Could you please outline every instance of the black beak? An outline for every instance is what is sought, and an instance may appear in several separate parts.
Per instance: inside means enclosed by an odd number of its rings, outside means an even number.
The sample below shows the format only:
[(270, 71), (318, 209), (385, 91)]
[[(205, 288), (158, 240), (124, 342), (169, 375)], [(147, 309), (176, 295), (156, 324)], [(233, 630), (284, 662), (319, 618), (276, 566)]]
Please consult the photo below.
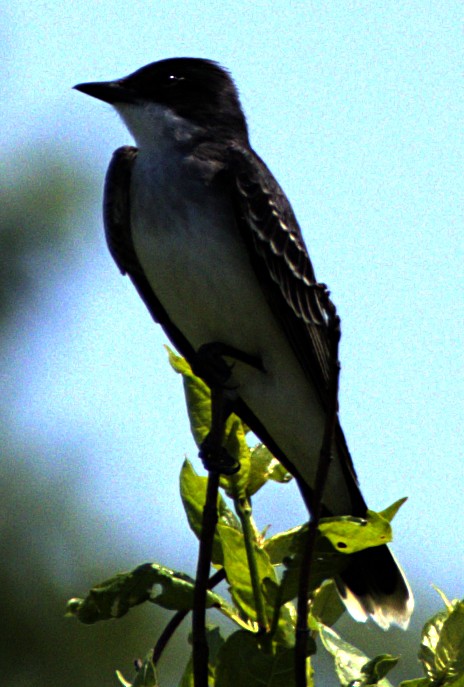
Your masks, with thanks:
[(134, 103), (136, 99), (135, 94), (120, 81), (112, 81), (108, 82), (92, 82), (79, 84), (73, 87), (74, 89), (101, 100), (110, 104), (123, 103)]

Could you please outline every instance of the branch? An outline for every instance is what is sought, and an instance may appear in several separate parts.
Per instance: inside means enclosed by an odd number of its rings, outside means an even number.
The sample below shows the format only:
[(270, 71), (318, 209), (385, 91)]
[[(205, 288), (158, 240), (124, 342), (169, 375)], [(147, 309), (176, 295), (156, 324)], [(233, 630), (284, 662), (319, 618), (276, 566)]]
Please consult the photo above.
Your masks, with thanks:
[(208, 687), (208, 665), (209, 653), (206, 635), (206, 601), (215, 530), (218, 520), (217, 503), (220, 473), (218, 466), (221, 461), (222, 440), (224, 431), (224, 393), (222, 388), (214, 386), (211, 390), (211, 430), (209, 436), (209, 452), (211, 459), (216, 459), (216, 469), (213, 464), (209, 469), (208, 477), (206, 499), (203, 511), (202, 526), (200, 538), (199, 553), (194, 593), (192, 625), (193, 665), (194, 687)]
[[(189, 612), (188, 610), (180, 610), (174, 615), (166, 626), (155, 645), (152, 658), (155, 667), (159, 661), (164, 650), (175, 631)], [(212, 576), (210, 578), (208, 582), (208, 589), (212, 589), (223, 580), (226, 578), (225, 571), (223, 567)]]
[(258, 568), (256, 553), (256, 549), (257, 543), (251, 515), (251, 506), (248, 498), (237, 498), (235, 501), (235, 506), (241, 522), (243, 531), (248, 564), (254, 599), (258, 625), (260, 633), (265, 635), (269, 630), (269, 626)]

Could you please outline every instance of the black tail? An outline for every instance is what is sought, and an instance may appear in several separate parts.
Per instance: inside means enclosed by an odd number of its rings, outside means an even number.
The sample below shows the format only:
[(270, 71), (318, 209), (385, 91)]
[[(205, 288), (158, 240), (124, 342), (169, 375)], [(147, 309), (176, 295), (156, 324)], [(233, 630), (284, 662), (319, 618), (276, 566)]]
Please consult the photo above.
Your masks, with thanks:
[(347, 568), (336, 581), (339, 592), (348, 610), (355, 619), (364, 622), (370, 617), (383, 629), (387, 629), (393, 624), (406, 629), (414, 606), (413, 595), (406, 579), (393, 555), (386, 545), (362, 550), (350, 556), (350, 562)]

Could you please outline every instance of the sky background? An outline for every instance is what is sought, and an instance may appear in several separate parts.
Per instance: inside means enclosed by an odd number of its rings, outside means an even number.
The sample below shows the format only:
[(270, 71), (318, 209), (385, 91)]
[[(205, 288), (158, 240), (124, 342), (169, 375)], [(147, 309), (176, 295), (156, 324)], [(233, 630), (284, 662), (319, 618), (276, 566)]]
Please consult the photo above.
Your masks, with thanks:
[[(182, 385), (167, 363), (162, 330), (154, 325), (127, 278), (121, 278), (106, 249), (101, 222), (102, 181), (114, 148), (133, 141), (112, 108), (70, 89), (75, 83), (121, 77), (154, 60), (176, 56), (213, 58), (229, 68), (237, 84), (248, 119), (252, 143), (287, 192), (298, 218), (319, 280), (327, 282), (342, 319), (340, 415), (368, 506), (378, 511), (404, 495), (410, 498), (395, 520), (395, 551), (418, 593), (433, 596), (432, 581), (452, 597), (464, 597), (462, 524), (463, 518), (463, 236), (463, 27), (461, 2), (280, 2), (193, 2), (70, 3), (17, 0), (0, 4), (2, 19), (0, 33), (4, 79), (1, 103), (2, 184), (27, 182), (33, 158), (51, 154), (82, 168), (91, 181), (91, 194), (79, 200), (72, 218), (74, 233), (63, 250), (41, 253), (29, 268), (38, 278), (34, 308), (17, 313), (14, 328), (7, 333), (7, 358), (0, 372), (0, 391), (6, 412), (5, 441), (26, 455), (28, 445), (41, 445), (45, 458), (28, 466), (40, 481), (63, 473), (72, 476), (76, 487), (70, 497), (88, 510), (87, 535), (95, 538), (95, 516), (99, 516), (99, 556), (104, 557), (113, 544), (123, 550), (127, 567), (152, 559), (156, 541), (166, 542), (163, 564), (193, 572), (196, 546), (183, 518), (178, 491), (178, 474), (185, 455), (197, 461), (184, 409)], [(272, 523), (274, 532), (302, 521), (304, 513), (295, 490), (268, 486), (255, 500), (258, 526)], [(54, 553), (65, 575), (74, 575), (65, 546)]]

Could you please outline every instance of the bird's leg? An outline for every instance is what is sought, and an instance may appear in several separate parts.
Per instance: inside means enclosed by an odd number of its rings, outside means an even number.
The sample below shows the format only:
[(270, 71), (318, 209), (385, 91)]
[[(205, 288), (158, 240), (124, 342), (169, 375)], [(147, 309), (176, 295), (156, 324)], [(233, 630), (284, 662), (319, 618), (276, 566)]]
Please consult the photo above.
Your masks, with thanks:
[(203, 378), (211, 389), (211, 410), (212, 418), (210, 431), (202, 443), (199, 453), (205, 467), (209, 471), (214, 470), (222, 474), (230, 475), (236, 473), (240, 467), (238, 461), (231, 457), (222, 446), (222, 441), (225, 423), (232, 411), (232, 405), (226, 394), (234, 388), (227, 385), (231, 375), (233, 367), (224, 360), (223, 355), (263, 371), (264, 367), (260, 358), (249, 354), (226, 344), (219, 342), (213, 342), (201, 346), (197, 353), (197, 357), (192, 366), (194, 373)]
[(223, 357), (227, 357), (250, 366), (260, 371), (265, 372), (264, 366), (260, 357), (240, 350), (233, 346), (220, 342), (210, 342), (201, 346), (196, 353), (196, 358), (191, 367), (196, 375), (200, 377), (212, 388), (216, 386), (227, 389), (227, 383), (229, 380), (235, 363), (230, 364), (225, 361)]
[(239, 470), (240, 466), (239, 462), (230, 455), (222, 445), (225, 423), (231, 412), (231, 408), (230, 404), (224, 396), (224, 389), (213, 387), (211, 391), (211, 426), (210, 431), (203, 441), (200, 447), (199, 455), (205, 467), (209, 472), (214, 471), (226, 475), (230, 475), (234, 474)]

